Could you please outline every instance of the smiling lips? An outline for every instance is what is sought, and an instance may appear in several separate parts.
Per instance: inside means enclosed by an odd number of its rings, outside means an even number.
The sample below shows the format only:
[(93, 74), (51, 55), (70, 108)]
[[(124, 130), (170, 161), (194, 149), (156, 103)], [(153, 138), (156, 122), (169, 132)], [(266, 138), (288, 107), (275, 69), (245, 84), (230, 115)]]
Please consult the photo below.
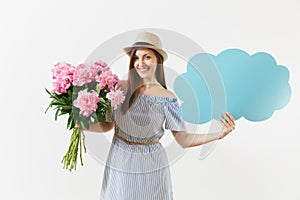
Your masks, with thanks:
[(139, 71), (144, 72), (150, 69), (148, 68), (137, 68)]

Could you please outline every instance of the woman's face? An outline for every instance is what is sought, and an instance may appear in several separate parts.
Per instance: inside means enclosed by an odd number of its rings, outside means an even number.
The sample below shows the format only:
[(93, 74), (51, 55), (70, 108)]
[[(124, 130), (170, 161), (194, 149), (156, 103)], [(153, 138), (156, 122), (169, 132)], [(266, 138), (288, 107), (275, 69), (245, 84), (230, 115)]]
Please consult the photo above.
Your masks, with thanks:
[(157, 65), (157, 58), (155, 54), (155, 52), (150, 49), (144, 48), (141, 48), (137, 49), (135, 54), (133, 57), (133, 63), (134, 67), (141, 78), (149, 81), (153, 81), (156, 79), (155, 74), (156, 69)]

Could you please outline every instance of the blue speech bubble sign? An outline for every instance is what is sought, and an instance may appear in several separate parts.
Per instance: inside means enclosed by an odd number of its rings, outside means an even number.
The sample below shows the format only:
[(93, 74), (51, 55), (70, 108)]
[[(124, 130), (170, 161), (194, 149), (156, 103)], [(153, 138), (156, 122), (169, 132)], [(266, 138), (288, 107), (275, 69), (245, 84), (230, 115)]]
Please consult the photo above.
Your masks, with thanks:
[[(270, 118), (276, 110), (284, 108), (289, 102), (291, 95), (291, 88), (289, 84), (289, 70), (284, 66), (277, 64), (275, 59), (269, 54), (264, 52), (259, 52), (250, 56), (247, 52), (239, 49), (226, 49), (216, 56), (211, 54), (203, 53), (196, 54), (188, 61), (187, 68), (187, 72), (177, 77), (174, 84), (174, 91), (183, 101), (181, 108), (181, 114), (183, 119), (188, 122), (198, 124), (202, 124), (208, 122), (213, 119), (218, 119), (222, 111), (215, 107), (221, 105), (224, 97), (223, 90), (225, 90), (226, 102), (225, 111), (231, 113), (236, 120), (243, 117), (250, 121), (262, 121)], [(207, 73), (211, 68), (216, 68), (224, 84), (218, 84), (219, 77), (215, 78), (215, 73)], [(200, 119), (199, 112), (193, 112), (195, 109), (200, 110)], [(221, 103), (217, 103), (219, 94)], [(214, 105), (212, 105), (212, 97), (214, 97)], [(223, 85), (224, 88), (218, 87), (218, 85)]]

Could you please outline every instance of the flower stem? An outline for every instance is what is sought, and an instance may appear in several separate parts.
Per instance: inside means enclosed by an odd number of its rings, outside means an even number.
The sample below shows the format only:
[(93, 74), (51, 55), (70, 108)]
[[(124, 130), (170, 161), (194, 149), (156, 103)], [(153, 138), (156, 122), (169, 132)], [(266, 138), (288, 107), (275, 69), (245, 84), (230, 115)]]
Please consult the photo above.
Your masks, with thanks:
[(86, 153), (85, 141), (84, 140), (85, 136), (84, 135), (83, 130), (82, 130), (78, 128), (74, 128), (70, 140), (70, 144), (68, 149), (61, 162), (64, 164), (64, 168), (69, 170), (72, 171), (73, 169), (76, 170), (77, 163), (78, 149), (79, 147), (80, 149), (80, 157), (81, 165), (83, 165), (82, 154), (82, 145), (84, 148), (84, 152)]

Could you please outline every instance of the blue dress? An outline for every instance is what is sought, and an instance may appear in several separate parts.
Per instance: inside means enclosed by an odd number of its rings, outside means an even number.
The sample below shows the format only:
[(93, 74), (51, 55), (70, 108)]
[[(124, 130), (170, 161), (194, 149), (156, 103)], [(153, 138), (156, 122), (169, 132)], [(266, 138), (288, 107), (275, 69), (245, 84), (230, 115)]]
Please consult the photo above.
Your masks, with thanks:
[(176, 98), (157, 96), (152, 96), (144, 94), (138, 94), (136, 99), (126, 114), (122, 114), (120, 107), (113, 111), (111, 115), (107, 117), (107, 121), (115, 120), (115, 134), (129, 141), (143, 143), (156, 141), (156, 144), (138, 145), (129, 144), (118, 138), (113, 138), (105, 168), (100, 196), (100, 200), (169, 200), (173, 199), (172, 185), (168, 159), (164, 148), (158, 140), (164, 135), (164, 129), (173, 130), (186, 130), (184, 122), (180, 117), (178, 113), (179, 105)]

